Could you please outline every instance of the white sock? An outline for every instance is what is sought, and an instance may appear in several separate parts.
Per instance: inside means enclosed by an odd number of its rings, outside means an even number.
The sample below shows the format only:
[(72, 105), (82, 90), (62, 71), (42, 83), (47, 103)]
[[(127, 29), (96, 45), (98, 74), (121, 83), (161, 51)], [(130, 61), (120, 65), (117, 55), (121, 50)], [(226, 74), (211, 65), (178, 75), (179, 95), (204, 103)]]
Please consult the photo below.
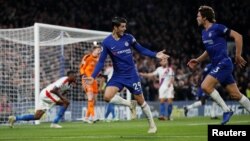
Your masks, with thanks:
[(154, 127), (155, 125), (151, 111), (149, 106), (145, 101), (141, 106), (142, 109), (148, 120), (149, 125), (150, 127)]
[(110, 103), (121, 105), (129, 106), (130, 107), (131, 106), (131, 102), (127, 100), (124, 99), (118, 95), (115, 95), (110, 101)]
[(218, 104), (217, 103), (213, 101), (211, 106), (211, 110), (210, 111), (211, 117), (215, 117), (216, 115), (215, 114), (216, 108)]
[(242, 97), (239, 101), (240, 104), (249, 112), (250, 112), (250, 102), (248, 98), (244, 95), (242, 95)]
[(214, 89), (214, 90), (210, 95), (213, 99), (214, 101), (218, 103), (218, 104), (222, 109), (224, 112), (229, 112), (230, 110), (228, 106), (227, 106), (225, 102), (221, 97), (216, 89)]
[(199, 99), (199, 101), (197, 101), (192, 104), (187, 106), (187, 108), (188, 110), (194, 108), (198, 107), (202, 105), (202, 103)]

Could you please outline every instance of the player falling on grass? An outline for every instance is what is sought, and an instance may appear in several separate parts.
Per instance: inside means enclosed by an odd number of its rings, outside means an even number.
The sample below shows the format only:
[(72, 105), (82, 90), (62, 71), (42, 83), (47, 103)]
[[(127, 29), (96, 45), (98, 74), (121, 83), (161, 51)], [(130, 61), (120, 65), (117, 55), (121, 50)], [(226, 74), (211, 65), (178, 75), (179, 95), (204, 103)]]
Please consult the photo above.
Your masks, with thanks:
[[(154, 72), (148, 73), (140, 73), (141, 76), (148, 77), (158, 76), (159, 78), (160, 87), (159, 90), (160, 110), (160, 115), (158, 119), (161, 120), (170, 120), (173, 107), (174, 91), (174, 85), (173, 87), (174, 79), (174, 73), (173, 69), (169, 66), (168, 61), (167, 59), (162, 59), (160, 62), (161, 67), (160, 65)], [(166, 112), (165, 104), (166, 100), (168, 104), (167, 109), (167, 115)]]
[(218, 103), (218, 104), (222, 109), (224, 111), (223, 115), (223, 119), (221, 123), (223, 125), (227, 123), (230, 119), (233, 113), (221, 97), (215, 87), (220, 82), (225, 88), (229, 94), (232, 99), (236, 100), (245, 108), (250, 112), (250, 101), (242, 94), (240, 92), (232, 75), (233, 69), (233, 64), (230, 58), (227, 53), (227, 44), (226, 37), (228, 36), (233, 38), (236, 46), (235, 63), (241, 68), (245, 66), (247, 62), (243, 58), (241, 55), (242, 49), (242, 36), (237, 32), (221, 24), (215, 23), (215, 15), (214, 11), (211, 7), (207, 6), (200, 6), (197, 15), (197, 19), (198, 25), (204, 27), (204, 30), (202, 30), (202, 38), (205, 49), (204, 53), (197, 58), (190, 60), (187, 65), (192, 69), (194, 69), (201, 62), (205, 60), (209, 57), (211, 61), (212, 67), (210, 71), (203, 81), (201, 85), (202, 91), (209, 95), (210, 95), (213, 100)]
[(65, 95), (71, 88), (76, 82), (76, 77), (75, 72), (71, 71), (69, 71), (68, 73), (67, 71), (67, 76), (62, 77), (53, 83), (49, 85), (40, 92), (39, 97), (39, 105), (35, 113), (35, 114), (20, 115), (16, 116), (11, 116), (9, 117), (9, 121), (10, 127), (13, 127), (14, 122), (18, 121), (22, 121), (39, 120), (46, 111), (47, 110), (51, 108), (55, 105), (60, 105), (60, 109), (56, 117), (52, 123), (50, 127), (53, 128), (62, 128), (62, 126), (58, 125), (58, 123), (63, 116), (68, 107), (70, 103), (68, 99), (65, 96)]
[(108, 36), (103, 40), (102, 45), (102, 50), (100, 58), (98, 62), (94, 71), (91, 76), (88, 80), (89, 84), (91, 84), (104, 65), (105, 60), (108, 54), (112, 61), (113, 66), (114, 70), (112, 77), (108, 82), (106, 88), (104, 96), (104, 100), (111, 103), (124, 105), (130, 107), (130, 109), (134, 109), (130, 101), (124, 99), (118, 95), (116, 95), (118, 91), (121, 91), (125, 87), (133, 94), (136, 101), (140, 105), (148, 120), (149, 124), (149, 128), (148, 133), (156, 133), (157, 129), (149, 106), (144, 99), (142, 92), (142, 89), (140, 79), (133, 58), (132, 48), (136, 50), (140, 53), (144, 55), (157, 58), (162, 59), (168, 58), (169, 56), (163, 53), (163, 51), (156, 53), (149, 50), (141, 46), (135, 39), (131, 34), (124, 33), (126, 29), (127, 19), (120, 17), (114, 17), (112, 20), (112, 34)]
[(95, 114), (95, 105), (98, 92), (98, 84), (96, 80), (90, 85), (86, 85), (86, 83), (84, 79), (86, 77), (90, 77), (92, 73), (93, 72), (97, 62), (98, 61), (101, 49), (99, 45), (95, 44), (94, 43), (92, 52), (83, 56), (80, 66), (80, 74), (82, 78), (82, 86), (86, 93), (88, 101), (87, 103), (87, 107), (86, 116), (82, 120), (88, 123), (93, 123)]
[[(200, 86), (197, 91), (197, 95), (199, 99), (200, 100), (196, 101), (193, 103), (184, 107), (184, 114), (187, 118), (188, 114), (188, 111), (194, 108), (195, 108), (205, 105), (207, 100), (210, 97), (204, 93), (201, 88)], [(217, 103), (213, 101), (212, 104), (210, 112), (211, 119), (220, 119), (216, 116), (215, 111), (216, 109), (218, 104)], [(211, 64), (208, 64), (204, 69), (201, 77), (201, 81), (203, 81), (203, 80), (210, 71), (212, 67)]]

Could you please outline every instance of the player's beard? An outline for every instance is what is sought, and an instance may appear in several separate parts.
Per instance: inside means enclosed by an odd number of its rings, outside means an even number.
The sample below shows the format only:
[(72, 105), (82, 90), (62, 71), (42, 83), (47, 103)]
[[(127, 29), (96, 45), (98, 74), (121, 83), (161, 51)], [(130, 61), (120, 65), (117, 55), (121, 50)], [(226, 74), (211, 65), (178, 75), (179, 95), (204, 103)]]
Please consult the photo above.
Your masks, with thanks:
[(198, 26), (204, 28), (205, 24), (205, 20), (202, 19), (198, 21), (197, 19), (197, 22)]
[(117, 35), (118, 37), (122, 37), (124, 33), (125, 32), (118, 32)]
[(199, 27), (203, 25), (202, 24), (201, 21), (198, 21), (197, 19), (197, 24)]

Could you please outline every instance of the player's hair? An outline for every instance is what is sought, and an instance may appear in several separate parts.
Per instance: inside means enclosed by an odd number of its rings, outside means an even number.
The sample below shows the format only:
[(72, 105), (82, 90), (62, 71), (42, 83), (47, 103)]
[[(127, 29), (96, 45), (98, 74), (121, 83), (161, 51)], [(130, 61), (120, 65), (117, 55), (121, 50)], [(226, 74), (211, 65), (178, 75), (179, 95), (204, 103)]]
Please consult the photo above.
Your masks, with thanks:
[(94, 50), (98, 48), (102, 48), (101, 47), (100, 45), (93, 45), (92, 48), (92, 50)]
[(202, 17), (206, 17), (207, 20), (212, 23), (216, 22), (215, 17), (215, 13), (212, 7), (204, 5), (202, 6), (200, 6), (198, 10), (200, 13)]
[(121, 17), (116, 17), (112, 18), (112, 29), (113, 29), (115, 25), (116, 27), (120, 26), (121, 23), (127, 23), (127, 20), (125, 18)]
[(71, 70), (67, 72), (67, 76), (74, 75), (75, 73), (75, 71)]

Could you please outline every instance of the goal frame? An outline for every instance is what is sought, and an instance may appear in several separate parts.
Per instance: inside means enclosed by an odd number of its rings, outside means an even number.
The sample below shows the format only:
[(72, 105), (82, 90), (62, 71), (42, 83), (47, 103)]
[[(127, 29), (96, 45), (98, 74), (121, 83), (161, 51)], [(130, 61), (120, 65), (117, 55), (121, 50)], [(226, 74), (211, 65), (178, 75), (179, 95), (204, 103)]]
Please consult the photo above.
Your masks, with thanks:
[[(38, 105), (40, 90), (40, 38), (39, 31), (40, 33), (40, 28), (46, 28), (50, 29), (63, 30), (73, 32), (90, 33), (98, 35), (101, 35), (96, 37), (85, 38), (82, 40), (80, 41), (91, 41), (104, 39), (104, 38), (112, 33), (108, 32), (93, 30), (83, 29), (68, 27), (55, 25), (40, 23), (35, 23), (34, 26), (34, 82), (35, 106), (35, 110), (37, 109)], [(40, 120), (36, 120), (35, 123), (36, 124), (40, 124)]]

